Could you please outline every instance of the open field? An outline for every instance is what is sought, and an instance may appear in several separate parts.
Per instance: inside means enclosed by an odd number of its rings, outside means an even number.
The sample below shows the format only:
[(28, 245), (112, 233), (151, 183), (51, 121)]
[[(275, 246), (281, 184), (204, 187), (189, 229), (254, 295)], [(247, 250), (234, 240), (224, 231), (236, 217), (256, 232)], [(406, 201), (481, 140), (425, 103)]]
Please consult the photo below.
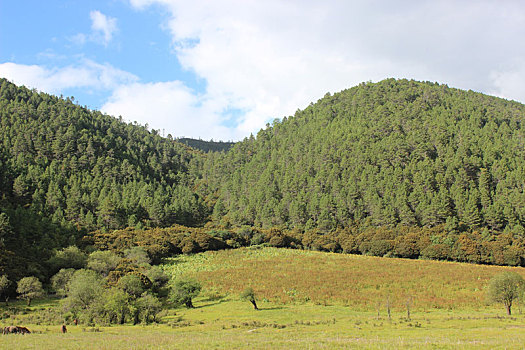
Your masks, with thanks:
[[(195, 300), (195, 309), (171, 309), (163, 317), (163, 323), (158, 325), (95, 327), (68, 325), (68, 334), (59, 334), (60, 325), (34, 324), (32, 316), (56, 304), (56, 299), (37, 302), (23, 314), (0, 321), (0, 326), (15, 324), (28, 326), (34, 334), (0, 336), (0, 349), (209, 349), (232, 349), (241, 348), (258, 349), (281, 348), (291, 349), (346, 348), (383, 349), (406, 348), (443, 348), (522, 349), (525, 342), (525, 315), (521, 315), (521, 305), (515, 305), (513, 317), (506, 317), (502, 305), (488, 305), (485, 300), (484, 287), (492, 275), (511, 268), (415, 260), (391, 259), (265, 248), (214, 252), (178, 257), (170, 260), (164, 267), (174, 275), (192, 275), (198, 278), (205, 287), (201, 296)], [(238, 300), (238, 294), (250, 284), (258, 295), (260, 311), (255, 311), (249, 303)], [(390, 319), (386, 310), (387, 299), (392, 306)], [(406, 304), (408, 300), (411, 312), (408, 320)], [(25, 309), (23, 303), (17, 301), (17, 307)], [(0, 305), (0, 313), (6, 310)], [(523, 273), (522, 268), (513, 270)]]
[(283, 304), (309, 302), (322, 305), (343, 305), (359, 311), (375, 311), (379, 303), (383, 308), (388, 301), (393, 308), (404, 309), (407, 301), (410, 300), (412, 308), (424, 311), (434, 309), (481, 308), (488, 306), (484, 290), (491, 277), (502, 271), (515, 271), (525, 276), (525, 268), (493, 266), (423, 260), (397, 259), (285, 249), (252, 247), (239, 249), (203, 253), (189, 256), (183, 255), (170, 259), (165, 267), (166, 271), (172, 275), (191, 275), (199, 279), (210, 293), (220, 295), (237, 295), (248, 286), (252, 287), (259, 298)]
[(394, 313), (390, 322), (385, 314), (378, 316), (373, 312), (356, 312), (345, 306), (322, 306), (309, 303), (301, 305), (282, 305), (271, 303), (260, 303), (261, 311), (254, 311), (249, 304), (237, 301), (214, 302), (197, 300), (195, 310), (177, 309), (176, 314), (166, 318), (166, 324), (147, 326), (129, 326), (97, 327), (69, 326), (67, 334), (59, 334), (59, 326), (29, 325), (34, 334), (1, 336), (0, 349), (56, 349), (58, 345), (62, 349), (160, 349), (213, 348), (226, 349), (245, 348), (256, 349), (279, 348), (309, 349), (326, 348), (350, 348), (354, 347), (376, 349), (409, 348), (451, 348), (520, 349), (525, 343), (525, 317), (521, 315), (514, 317), (503, 317), (499, 309), (477, 310), (414, 312), (409, 322), (402, 313)]

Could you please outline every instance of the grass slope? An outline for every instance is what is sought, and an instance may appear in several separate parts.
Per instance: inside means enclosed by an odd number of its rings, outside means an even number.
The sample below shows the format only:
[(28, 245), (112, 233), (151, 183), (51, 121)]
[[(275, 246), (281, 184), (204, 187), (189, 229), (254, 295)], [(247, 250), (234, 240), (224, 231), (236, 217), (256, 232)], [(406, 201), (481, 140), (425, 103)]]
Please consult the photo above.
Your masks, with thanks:
[(425, 310), (434, 309), (480, 308), (487, 307), (484, 289), (491, 277), (502, 271), (516, 271), (525, 277), (525, 268), (504, 267), (424, 260), (397, 259), (296, 250), (254, 247), (204, 253), (188, 256), (182, 255), (168, 260), (165, 270), (173, 276), (184, 275), (191, 275), (199, 279), (210, 293), (237, 295), (248, 286), (252, 287), (260, 299), (264, 299), (282, 304), (308, 302), (323, 305), (338, 305), (349, 306), (356, 310), (367, 311), (376, 310), (378, 304), (385, 305), (388, 299), (394, 308), (404, 308), (409, 298), (413, 309)]
[[(486, 305), (483, 289), (489, 278), (498, 272), (512, 268), (417, 260), (392, 259), (269, 248), (234, 250), (204, 253), (170, 259), (164, 268), (175, 276), (194, 275), (206, 286), (201, 296), (195, 300), (195, 309), (172, 309), (163, 317), (165, 324), (145, 326), (120, 326), (104, 327), (68, 326), (69, 332), (61, 335), (59, 325), (31, 324), (35, 314), (55, 305), (57, 301), (37, 302), (23, 314), (0, 321), (0, 325), (17, 324), (28, 326), (34, 334), (24, 336), (14, 335), (0, 336), (0, 349), (56, 349), (59, 343), (61, 349), (184, 349), (188, 348), (199, 349), (333, 349), (354, 348), (377, 349), (409, 348), (420, 349), (455, 349), (459, 348), (504, 349), (522, 348), (525, 341), (525, 315), (521, 314), (519, 304), (514, 307), (515, 315), (506, 318), (502, 305)], [(238, 294), (249, 284), (258, 294), (260, 311), (255, 311), (248, 302), (239, 301)], [(386, 312), (386, 298), (390, 296), (393, 306), (390, 318)], [(411, 315), (408, 319), (405, 304), (407, 296), (411, 296)], [(19, 308), (26, 309), (22, 302), (17, 302)], [(512, 269), (523, 274), (523, 268)]]

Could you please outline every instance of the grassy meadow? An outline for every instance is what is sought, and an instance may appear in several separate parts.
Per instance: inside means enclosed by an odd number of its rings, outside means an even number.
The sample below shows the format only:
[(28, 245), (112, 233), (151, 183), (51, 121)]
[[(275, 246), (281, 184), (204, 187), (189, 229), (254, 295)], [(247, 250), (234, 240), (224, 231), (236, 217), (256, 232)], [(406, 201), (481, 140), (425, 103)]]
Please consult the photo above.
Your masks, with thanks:
[[(512, 317), (506, 316), (502, 305), (489, 305), (486, 300), (484, 288), (491, 277), (502, 270), (515, 270), (525, 275), (523, 269), (418, 260), (393, 259), (268, 248), (245, 248), (236, 250), (211, 252), (169, 259), (163, 267), (174, 276), (190, 275), (198, 278), (204, 288), (200, 296), (194, 301), (195, 309), (176, 308), (168, 310), (162, 318), (164, 323), (156, 325), (93, 327), (68, 325), (68, 334), (61, 334), (59, 324), (49, 325), (34, 316), (57, 304), (56, 300), (37, 301), (29, 309), (21, 302), (16, 303), (24, 312), (0, 321), (0, 325), (14, 324), (27, 325), (34, 333), (30, 335), (0, 336), (0, 349), (206, 349), (210, 348), (225, 349), (247, 348), (252, 349), (284, 348), (288, 349), (351, 348), (385, 349), (402, 348), (451, 348), (522, 349), (525, 342), (525, 316), (521, 314), (521, 305), (514, 305)], [(249, 285), (256, 293), (260, 310), (256, 312), (248, 302), (240, 301), (238, 295)], [(391, 316), (386, 312), (390, 304)], [(407, 312), (407, 304), (410, 310), (410, 318)]]
[(337, 305), (346, 306), (358, 311), (375, 311), (379, 303), (384, 308), (388, 302), (395, 309), (405, 309), (408, 301), (414, 309), (421, 310), (469, 308), (473, 309), (486, 308), (487, 302), (484, 289), (492, 276), (503, 271), (515, 271), (525, 276), (525, 268), (505, 267), (425, 260), (400, 259), (285, 249), (252, 247), (226, 251), (208, 252), (189, 256), (181, 255), (168, 260), (164, 266), (166, 271), (173, 276), (190, 275), (202, 282), (208, 293), (232, 296), (238, 295), (248, 286), (253, 288), (259, 298), (282, 304), (311, 302), (320, 305)]

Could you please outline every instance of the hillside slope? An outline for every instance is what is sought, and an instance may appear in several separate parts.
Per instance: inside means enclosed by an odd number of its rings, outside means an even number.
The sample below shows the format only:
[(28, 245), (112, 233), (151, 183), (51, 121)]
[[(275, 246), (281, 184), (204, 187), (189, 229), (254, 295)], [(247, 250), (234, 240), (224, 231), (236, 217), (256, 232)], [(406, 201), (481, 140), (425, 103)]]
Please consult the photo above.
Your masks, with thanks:
[[(2, 79), (0, 86), (0, 274), (7, 270), (14, 277), (41, 273), (52, 249), (76, 243), (88, 232), (98, 230), (102, 233), (127, 227), (167, 227), (172, 225), (203, 226), (212, 217), (211, 227), (219, 225), (237, 234), (240, 240), (230, 240), (231, 232), (213, 231), (209, 237), (219, 235), (225, 245), (234, 246), (266, 242), (272, 245), (379, 255), (392, 254), (405, 257), (418, 257), (525, 266), (525, 152), (525, 105), (469, 91), (456, 90), (440, 84), (390, 79), (375, 83), (366, 83), (333, 95), (328, 94), (316, 103), (236, 144), (227, 152), (202, 153), (147, 129), (76, 105), (73, 101), (19, 87)], [(193, 249), (190, 243), (187, 252), (206, 248)]]
[(356, 309), (373, 311), (378, 303), (383, 303), (389, 299), (392, 307), (404, 309), (407, 297), (412, 297), (417, 308), (426, 309), (436, 308), (443, 309), (479, 308), (487, 305), (486, 291), (485, 287), (493, 276), (504, 271), (514, 271), (525, 276), (524, 268), (515, 268), (423, 260), (393, 259), (345, 254), (337, 254), (265, 247), (251, 247), (228, 251), (206, 252), (188, 256), (175, 257), (167, 260), (163, 266), (166, 272), (175, 277), (190, 276), (202, 281), (204, 288), (225, 295), (238, 295), (249, 286), (253, 288), (260, 301), (264, 299), (279, 303), (303, 303), (309, 301), (318, 304), (344, 304)]
[[(193, 180), (201, 154), (170, 138), (163, 138), (141, 126), (125, 123), (118, 119), (76, 105), (73, 101), (30, 90), (0, 79), (0, 249), (6, 249), (20, 258), (25, 257), (38, 264), (47, 258), (49, 249), (73, 243), (86, 232), (97, 229), (113, 229), (131, 226), (167, 226), (177, 223), (191, 226), (201, 224), (207, 216), (207, 208), (202, 200), (193, 190)], [(8, 258), (12, 265), (25, 265)], [(9, 253), (4, 253), (0, 260), (4, 259)]]
[(446, 223), (449, 229), (485, 229), (493, 231), (509, 230), (520, 235), (524, 235), (525, 213), (525, 105), (469, 91), (464, 91), (433, 83), (389, 79), (376, 83), (366, 83), (333, 95), (328, 94), (317, 102), (298, 112), (292, 117), (277, 121), (257, 135), (235, 145), (225, 157), (208, 166), (204, 176), (211, 189), (217, 189), (220, 195), (215, 208), (215, 219), (236, 225), (281, 226), (290, 228), (332, 230), (337, 227), (406, 225), (431, 227)]

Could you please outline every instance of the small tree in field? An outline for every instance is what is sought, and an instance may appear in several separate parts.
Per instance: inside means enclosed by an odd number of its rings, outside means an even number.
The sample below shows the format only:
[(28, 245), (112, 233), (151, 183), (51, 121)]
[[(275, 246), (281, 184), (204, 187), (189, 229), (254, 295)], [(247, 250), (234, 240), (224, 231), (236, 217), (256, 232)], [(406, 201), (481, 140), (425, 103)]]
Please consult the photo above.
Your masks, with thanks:
[(192, 299), (196, 297), (200, 292), (202, 288), (201, 284), (197, 280), (191, 279), (181, 279), (174, 282), (171, 287), (170, 298), (173, 302), (180, 305), (184, 304), (188, 308), (193, 308)]
[(255, 293), (251, 287), (250, 287), (246, 289), (241, 293), (240, 297), (242, 300), (249, 301), (253, 306), (255, 310), (259, 310), (257, 306), (255, 297)]
[(517, 272), (504, 272), (494, 276), (490, 281), (488, 288), (488, 294), (490, 299), (495, 302), (500, 302), (504, 304), (508, 315), (511, 315), (511, 308), (514, 300), (518, 299), (522, 295), (525, 285), (525, 280)]
[(81, 269), (75, 271), (66, 284), (67, 296), (65, 303), (67, 309), (84, 310), (88, 309), (95, 301), (104, 295), (103, 282), (99, 274), (91, 270)]
[(36, 277), (32, 276), (30, 277), (25, 277), (18, 281), (17, 290), (18, 295), (19, 293), (19, 299), (23, 299), (27, 300), (27, 305), (30, 306), (32, 300), (43, 296), (44, 292), (41, 281)]

